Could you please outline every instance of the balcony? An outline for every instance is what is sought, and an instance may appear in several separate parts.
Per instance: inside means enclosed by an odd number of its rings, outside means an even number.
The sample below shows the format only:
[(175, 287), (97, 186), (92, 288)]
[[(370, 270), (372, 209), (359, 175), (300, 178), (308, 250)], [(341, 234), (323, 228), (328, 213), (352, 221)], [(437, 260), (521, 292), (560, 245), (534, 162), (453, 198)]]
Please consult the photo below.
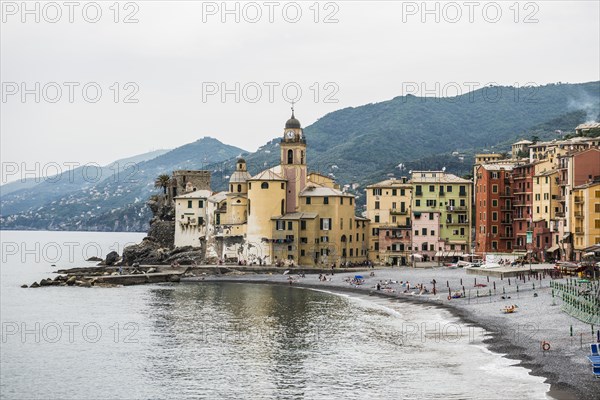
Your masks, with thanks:
[(559, 218), (563, 218), (565, 217), (565, 213), (563, 212), (557, 212), (556, 211), (555, 216)]
[(575, 196), (574, 199), (574, 203), (577, 204), (583, 204), (584, 202), (583, 197), (581, 196)]
[(449, 225), (468, 225), (469, 223), (469, 221), (467, 220), (463, 221), (446, 221), (446, 224)]
[(502, 206), (501, 209), (501, 211), (505, 212), (509, 212), (513, 211), (513, 208), (511, 207)]
[(390, 210), (390, 214), (395, 215), (404, 215), (408, 214), (408, 210), (407, 209), (403, 209), (393, 208), (391, 209)]
[(415, 191), (415, 196), (422, 196), (423, 194), (423, 192), (421, 191)]
[(440, 191), (439, 194), (439, 196), (445, 196), (445, 192), (444, 191)]
[(582, 211), (575, 211), (574, 214), (575, 218), (582, 219), (584, 218), (583, 213)]
[(575, 230), (575, 234), (578, 235), (583, 235), (583, 228), (581, 227), (576, 227)]
[(500, 239), (503, 240), (510, 240), (514, 239), (514, 237), (513, 233), (503, 233), (500, 235)]
[(503, 198), (508, 198), (513, 197), (513, 195), (509, 193), (500, 193), (500, 197)]
[(463, 212), (467, 211), (467, 207), (465, 206), (447, 206), (446, 209), (449, 212)]
[(467, 192), (465, 191), (460, 191), (459, 194), (459, 196), (464, 197), (468, 196), (467, 195)]

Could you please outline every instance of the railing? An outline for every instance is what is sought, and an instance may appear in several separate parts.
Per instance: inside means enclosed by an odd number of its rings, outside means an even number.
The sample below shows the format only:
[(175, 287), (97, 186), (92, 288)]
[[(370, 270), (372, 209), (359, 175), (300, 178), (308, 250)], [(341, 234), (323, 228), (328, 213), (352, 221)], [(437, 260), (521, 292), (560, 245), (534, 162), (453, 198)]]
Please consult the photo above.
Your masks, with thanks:
[(584, 201), (582, 196), (575, 196), (574, 198), (574, 202), (577, 204), (582, 204)]
[(463, 212), (467, 210), (467, 207), (465, 206), (448, 206), (446, 207), (447, 211), (452, 212)]
[(576, 227), (575, 229), (575, 233), (578, 234), (583, 234), (583, 228), (580, 227)]
[(390, 214), (405, 215), (409, 212), (407, 211), (409, 210), (405, 209), (391, 208), (390, 210)]
[(583, 212), (581, 211), (575, 211), (574, 214), (575, 217), (578, 218), (583, 218)]
[(557, 212), (555, 213), (556, 217), (563, 218), (565, 217), (565, 213), (563, 212)]

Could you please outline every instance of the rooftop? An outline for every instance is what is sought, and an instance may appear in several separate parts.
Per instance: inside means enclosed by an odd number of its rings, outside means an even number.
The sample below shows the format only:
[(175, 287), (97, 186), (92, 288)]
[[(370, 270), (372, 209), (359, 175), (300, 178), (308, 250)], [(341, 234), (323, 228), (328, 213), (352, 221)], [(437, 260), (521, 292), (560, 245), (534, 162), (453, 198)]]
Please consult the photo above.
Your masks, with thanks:
[(192, 192), (181, 195), (174, 197), (174, 199), (207, 199), (212, 196), (213, 191), (207, 190), (197, 190)]

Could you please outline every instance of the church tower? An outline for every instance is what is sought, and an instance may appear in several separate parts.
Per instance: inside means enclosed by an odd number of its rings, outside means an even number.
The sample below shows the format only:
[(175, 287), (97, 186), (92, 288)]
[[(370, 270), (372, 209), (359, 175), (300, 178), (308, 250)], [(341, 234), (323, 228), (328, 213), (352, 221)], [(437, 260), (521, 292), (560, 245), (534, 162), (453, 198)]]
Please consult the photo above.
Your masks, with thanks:
[(307, 179), (306, 152), (306, 141), (304, 137), (300, 122), (294, 117), (294, 110), (292, 106), (292, 114), (290, 119), (286, 122), (282, 139), (280, 144), (281, 152), (281, 167), (284, 177), (287, 181), (286, 206), (286, 213), (296, 212), (299, 205), (299, 195), (306, 185)]

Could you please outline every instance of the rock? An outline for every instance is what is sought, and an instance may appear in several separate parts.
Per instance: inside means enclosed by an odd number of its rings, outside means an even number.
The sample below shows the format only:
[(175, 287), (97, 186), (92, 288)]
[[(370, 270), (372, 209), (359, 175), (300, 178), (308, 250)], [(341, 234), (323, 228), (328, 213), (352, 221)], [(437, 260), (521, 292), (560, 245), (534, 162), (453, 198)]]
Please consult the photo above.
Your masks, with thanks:
[(28, 287), (33, 288), (37, 288), (41, 286), (36, 282), (33, 283)]
[(52, 284), (52, 280), (50, 279), (41, 279), (39, 285), (42, 286), (51, 286)]
[(99, 257), (94, 256), (89, 258), (85, 261), (92, 262), (99, 262), (103, 261), (103, 259)]
[(76, 282), (77, 279), (76, 276), (71, 276), (66, 280), (66, 284), (69, 286), (73, 286)]
[(180, 276), (178, 275), (170, 275), (168, 279), (170, 283), (171, 282), (180, 282)]
[(91, 287), (92, 285), (93, 284), (89, 281), (78, 281), (77, 285), (81, 287)]
[(21, 284), (21, 288), (28, 288), (28, 285), (27, 284), (23, 284), (22, 286)]
[(158, 221), (152, 222), (150, 228), (148, 232), (148, 236), (152, 238), (162, 247), (171, 249), (174, 247), (175, 227), (175, 222), (171, 220), (172, 221)]
[(156, 273), (157, 271), (157, 269), (153, 267), (154, 268), (150, 268), (145, 272), (148, 273)]
[(119, 259), (120, 258), (118, 253), (115, 251), (111, 251), (113, 252), (108, 253), (104, 262), (106, 266), (107, 265), (114, 265)]

